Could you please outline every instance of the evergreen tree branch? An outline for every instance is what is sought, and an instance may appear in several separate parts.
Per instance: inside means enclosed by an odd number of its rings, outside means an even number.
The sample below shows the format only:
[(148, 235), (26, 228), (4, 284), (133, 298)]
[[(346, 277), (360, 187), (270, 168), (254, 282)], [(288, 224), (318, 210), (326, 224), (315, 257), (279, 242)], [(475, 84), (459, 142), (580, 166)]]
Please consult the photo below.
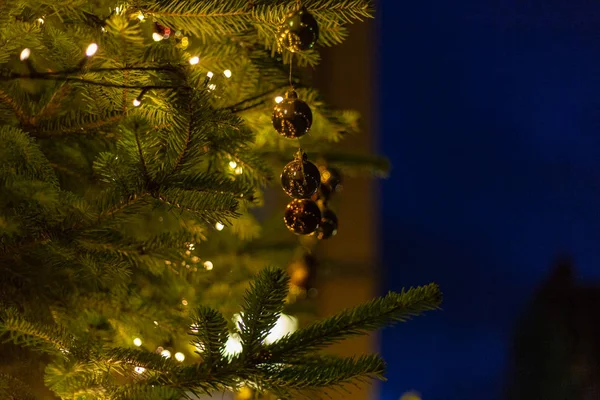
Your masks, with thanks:
[(223, 352), (225, 344), (228, 339), (228, 335), (227, 322), (222, 315), (217, 311), (208, 307), (198, 307), (191, 318), (193, 322), (190, 335), (194, 336), (193, 343), (202, 350), (199, 353), (203, 358), (205, 364), (211, 366), (223, 358)]
[(288, 294), (289, 278), (283, 271), (278, 269), (265, 268), (251, 284), (250, 289), (246, 292), (243, 310), (239, 324), (240, 336), (244, 349), (243, 355), (257, 354), (257, 350), (275, 325), (284, 306), (284, 301)]
[(351, 309), (346, 310), (321, 322), (314, 323), (291, 334), (268, 346), (267, 349), (278, 359), (283, 361), (302, 355), (309, 351), (317, 350), (349, 337), (362, 334), (381, 327), (391, 322), (403, 322), (426, 311), (437, 309), (441, 301), (441, 294), (436, 283), (425, 286), (414, 288), (398, 293), (391, 292), (384, 297), (366, 303)]

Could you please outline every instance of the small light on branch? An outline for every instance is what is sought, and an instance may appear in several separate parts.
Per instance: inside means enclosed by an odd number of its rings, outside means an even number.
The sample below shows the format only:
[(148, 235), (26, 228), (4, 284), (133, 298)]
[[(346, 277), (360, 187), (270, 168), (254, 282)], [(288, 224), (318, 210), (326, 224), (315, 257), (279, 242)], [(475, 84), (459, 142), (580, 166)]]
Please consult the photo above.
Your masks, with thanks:
[(210, 80), (214, 75), (213, 72), (209, 71), (208, 73), (207, 71), (207, 76)]
[(281, 103), (283, 101), (283, 97), (282, 96), (278, 96), (275, 98), (275, 102), (277, 103)]
[(198, 56), (194, 56), (189, 59), (189, 63), (192, 65), (197, 65), (199, 62), (200, 61)]
[(145, 372), (145, 368), (143, 367), (138, 366), (134, 368), (135, 372), (139, 374), (143, 374), (141, 373)]
[(44, 24), (45, 21), (44, 18), (41, 17), (36, 20), (41, 24)]
[(235, 169), (237, 166), (237, 162), (235, 161), (231, 161), (230, 160), (229, 165), (231, 169)]
[(213, 269), (214, 266), (212, 262), (210, 261), (206, 261), (205, 263), (204, 261), (204, 265), (203, 263), (205, 269), (209, 271)]
[(224, 225), (222, 223), (218, 222), (215, 224), (215, 228), (219, 231), (222, 231), (224, 229)]
[(228, 69), (223, 72), (223, 73), (226, 78), (230, 78), (232, 76), (232, 72)]
[(237, 175), (241, 175), (243, 172), (243, 168), (240, 166), (238, 166), (235, 170), (235, 174)]
[(145, 18), (143, 13), (141, 12), (140, 12), (137, 17), (140, 21), (143, 21)]
[(141, 105), (141, 101), (137, 98), (135, 98), (132, 103), (133, 103), (133, 106), (137, 107)]
[(162, 40), (163, 40), (163, 36), (160, 34), (156, 32), (155, 31), (152, 35), (153, 40), (157, 42), (158, 42)]
[(97, 51), (98, 50), (98, 46), (96, 43), (92, 43), (87, 47), (86, 51), (86, 55), (89, 57), (93, 56)]
[(174, 356), (177, 361), (182, 362), (185, 360), (185, 355), (183, 353), (179, 352), (175, 353), (175, 356)]
[(171, 352), (169, 350), (165, 349), (166, 350), (162, 350), (161, 355), (166, 358), (170, 358), (171, 356)]
[(138, 347), (140, 347), (142, 345), (142, 341), (141, 339), (136, 337), (133, 341), (134, 345)]
[(20, 54), (20, 60), (23, 61), (27, 60), (29, 57), (31, 53), (31, 52), (29, 48), (24, 48)]

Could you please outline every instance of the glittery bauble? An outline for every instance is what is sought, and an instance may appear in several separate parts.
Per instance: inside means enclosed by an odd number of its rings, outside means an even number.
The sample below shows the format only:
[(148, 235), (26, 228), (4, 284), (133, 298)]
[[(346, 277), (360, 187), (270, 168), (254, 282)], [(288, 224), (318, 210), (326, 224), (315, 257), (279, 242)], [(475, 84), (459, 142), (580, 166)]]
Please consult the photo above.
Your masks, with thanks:
[(300, 10), (290, 14), (280, 28), (278, 35), (278, 41), (282, 47), (286, 48), (292, 52), (297, 52), (312, 49), (318, 40), (319, 34), (319, 29), (318, 24), (314, 17), (309, 13), (304, 6)]
[(333, 211), (327, 209), (322, 212), (321, 220), (319, 226), (315, 232), (317, 238), (321, 240), (330, 238), (336, 235), (338, 227), (338, 222), (337, 217)]
[(306, 102), (299, 100), (296, 92), (292, 90), (286, 92), (286, 96), (281, 102), (276, 104), (274, 108), (272, 122), (274, 127), (281, 136), (292, 139), (298, 138), (308, 133), (312, 124), (312, 111)]
[(305, 154), (287, 164), (284, 168), (281, 175), (281, 182), (284, 192), (293, 198), (299, 199), (304, 198), (309, 198), (316, 193), (320, 185), (320, 174), (318, 168), (312, 163), (308, 161)]
[(284, 221), (289, 230), (297, 234), (306, 235), (313, 233), (317, 228), (321, 219), (321, 211), (315, 202), (307, 199), (295, 199), (287, 205), (284, 216)]

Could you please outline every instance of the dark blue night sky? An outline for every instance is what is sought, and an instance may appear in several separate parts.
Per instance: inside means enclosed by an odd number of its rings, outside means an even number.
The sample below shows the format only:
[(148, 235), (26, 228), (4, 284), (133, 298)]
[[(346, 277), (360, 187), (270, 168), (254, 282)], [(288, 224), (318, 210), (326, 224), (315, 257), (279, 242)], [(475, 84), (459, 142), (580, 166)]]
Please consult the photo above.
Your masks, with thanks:
[(499, 400), (515, 321), (557, 254), (569, 252), (575, 259), (579, 279), (591, 281), (600, 279), (600, 4), (593, 1), (543, 0), (511, 0), (407, 1), (383, 0), (379, 2), (380, 44), (379, 120), (381, 152), (391, 158), (394, 168), (390, 179), (382, 183), (383, 243), (386, 291), (436, 280), (445, 292), (444, 310), (383, 332), (383, 354), (389, 363), (389, 381), (382, 386), (380, 400), (396, 400), (410, 388), (421, 392), (424, 400)]

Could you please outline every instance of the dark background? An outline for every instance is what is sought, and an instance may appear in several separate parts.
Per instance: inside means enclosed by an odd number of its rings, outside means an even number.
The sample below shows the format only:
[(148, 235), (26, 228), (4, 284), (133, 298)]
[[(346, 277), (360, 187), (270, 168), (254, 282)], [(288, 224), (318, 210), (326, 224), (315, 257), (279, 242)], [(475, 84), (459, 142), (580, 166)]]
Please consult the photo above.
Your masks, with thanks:
[(411, 388), (421, 393), (424, 400), (493, 400), (501, 398), (516, 319), (531, 297), (534, 289), (548, 273), (556, 254), (567, 252), (574, 257), (578, 278), (590, 283), (600, 276), (600, 6), (595, 1), (533, 0), (480, 1), (474, 0), (414, 2), (383, 0), (378, 3), (379, 42), (376, 51), (380, 70), (378, 108), (380, 151), (391, 158), (394, 167), (390, 179), (381, 184), (385, 291), (436, 280), (445, 292), (444, 309), (383, 332), (382, 352), (389, 364), (389, 382), (382, 385), (380, 399), (395, 400)]

